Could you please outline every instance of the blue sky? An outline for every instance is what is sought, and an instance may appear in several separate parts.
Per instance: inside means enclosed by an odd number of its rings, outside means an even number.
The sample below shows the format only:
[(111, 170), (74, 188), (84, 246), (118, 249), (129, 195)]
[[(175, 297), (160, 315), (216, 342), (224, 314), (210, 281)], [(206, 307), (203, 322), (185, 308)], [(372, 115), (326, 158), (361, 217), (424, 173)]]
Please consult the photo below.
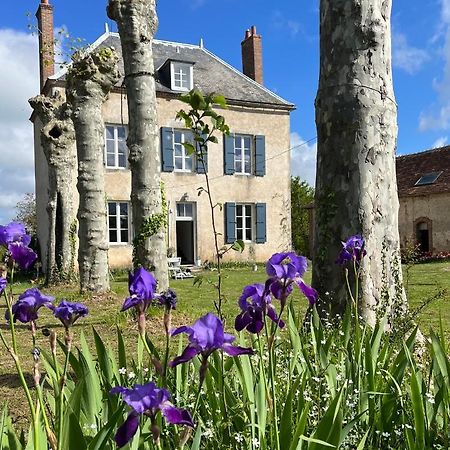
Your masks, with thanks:
[[(297, 105), (291, 119), (291, 146), (297, 146), (292, 152), (292, 171), (312, 183), (314, 179), (315, 157), (315, 145), (314, 100), (317, 88), (319, 47), (318, 0), (280, 0), (276, 2), (268, 0), (223, 0), (219, 2), (210, 0), (159, 0), (158, 5), (159, 27), (156, 38), (196, 44), (204, 38), (205, 47), (241, 70), (240, 43), (247, 28), (254, 24), (263, 38), (264, 83), (268, 88)], [(394, 0), (392, 17), (394, 80), (398, 111), (399, 136), (398, 153), (411, 153), (450, 143), (450, 0)], [(4, 2), (0, 19), (0, 150), (0, 223), (10, 218), (15, 204), (24, 193), (34, 189), (31, 123), (27, 122), (30, 111), (26, 99), (38, 92), (38, 84), (36, 36), (31, 35), (27, 25), (32, 23), (39, 0), (24, 0), (15, 2)], [(49, 0), (54, 5), (55, 27), (64, 27), (72, 37), (85, 39), (87, 43), (94, 41), (103, 31), (106, 21), (114, 32), (116, 27), (106, 16), (104, 0)]]

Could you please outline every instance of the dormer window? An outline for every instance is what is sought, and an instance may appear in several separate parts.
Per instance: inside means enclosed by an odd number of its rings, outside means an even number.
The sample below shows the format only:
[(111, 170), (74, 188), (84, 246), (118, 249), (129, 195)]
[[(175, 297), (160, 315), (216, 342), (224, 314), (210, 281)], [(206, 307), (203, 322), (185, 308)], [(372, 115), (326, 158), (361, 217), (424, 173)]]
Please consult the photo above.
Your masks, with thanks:
[(190, 91), (193, 87), (193, 65), (189, 63), (178, 62), (176, 61), (171, 61), (170, 67), (171, 69), (171, 89), (178, 91)]

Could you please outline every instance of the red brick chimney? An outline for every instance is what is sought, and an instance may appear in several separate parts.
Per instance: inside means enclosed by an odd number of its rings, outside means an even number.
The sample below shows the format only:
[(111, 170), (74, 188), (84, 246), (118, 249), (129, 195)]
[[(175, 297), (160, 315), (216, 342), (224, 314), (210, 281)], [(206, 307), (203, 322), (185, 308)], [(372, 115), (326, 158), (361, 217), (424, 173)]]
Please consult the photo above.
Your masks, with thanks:
[(257, 82), (263, 84), (262, 54), (262, 43), (261, 36), (256, 34), (256, 27), (252, 26), (250, 30), (246, 30), (245, 37), (241, 44), (242, 52), (243, 73)]
[(54, 36), (53, 13), (53, 6), (48, 3), (48, 0), (41, 0), (41, 2), (36, 13), (36, 15), (38, 22), (39, 44), (40, 81), (41, 91), (49, 76), (54, 75)]

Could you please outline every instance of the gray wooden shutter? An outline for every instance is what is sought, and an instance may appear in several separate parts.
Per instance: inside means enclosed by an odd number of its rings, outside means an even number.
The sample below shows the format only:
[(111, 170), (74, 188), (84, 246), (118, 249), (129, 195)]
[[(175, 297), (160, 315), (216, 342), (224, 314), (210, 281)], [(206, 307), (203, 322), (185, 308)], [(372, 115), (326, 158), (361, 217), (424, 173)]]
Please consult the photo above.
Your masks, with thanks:
[(225, 205), (225, 243), (230, 244), (234, 243), (236, 239), (236, 204), (232, 202), (226, 202)]
[(229, 175), (235, 174), (234, 173), (234, 135), (224, 135), (224, 174)]
[(256, 243), (265, 243), (267, 239), (266, 238), (266, 203), (257, 203), (256, 206)]
[(255, 176), (264, 176), (266, 172), (265, 155), (265, 136), (261, 135), (257, 135), (255, 138)]
[[(202, 174), (207, 173), (208, 171), (208, 152), (207, 145), (203, 148), (202, 161), (198, 157), (196, 163), (197, 165), (196, 170), (197, 168), (197, 173)], [(206, 139), (206, 135), (202, 135), (202, 138)], [(198, 143), (197, 142), (198, 148), (200, 147)]]
[(161, 130), (161, 152), (162, 172), (172, 172), (174, 169), (173, 131), (172, 128), (162, 127)]

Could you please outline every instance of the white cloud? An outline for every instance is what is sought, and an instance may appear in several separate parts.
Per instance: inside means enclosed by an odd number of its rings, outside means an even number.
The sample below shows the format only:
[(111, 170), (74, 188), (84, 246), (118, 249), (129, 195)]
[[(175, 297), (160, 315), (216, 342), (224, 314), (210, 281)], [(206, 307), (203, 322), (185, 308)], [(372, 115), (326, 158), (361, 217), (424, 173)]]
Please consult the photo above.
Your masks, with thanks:
[(307, 142), (296, 132), (292, 132), (290, 137), (291, 159), (291, 176), (299, 176), (301, 180), (307, 181), (309, 185), (314, 186), (315, 184), (316, 168), (317, 144), (314, 142)]
[(1, 100), (0, 117), (0, 224), (8, 222), (15, 214), (14, 205), (23, 197), (26, 192), (34, 192), (34, 175), (33, 142), (32, 124), (29, 120), (31, 109), (28, 104), (28, 99), (38, 93), (39, 87), (38, 55), (37, 38), (29, 34), (10, 29), (0, 29), (0, 96)]
[(425, 62), (430, 58), (429, 54), (424, 50), (412, 46), (408, 43), (406, 35), (395, 31), (392, 38), (393, 45), (392, 54), (393, 65), (403, 70), (410, 74), (414, 74), (420, 70)]
[(286, 18), (282, 12), (277, 10), (273, 12), (272, 17), (272, 25), (276, 28), (280, 30), (287, 31), (291, 37), (295, 37), (301, 30), (301, 26), (300, 22), (290, 19)]
[(444, 44), (442, 50), (442, 56), (444, 60), (444, 67), (443, 72), (440, 78), (433, 80), (433, 86), (438, 95), (438, 102), (427, 111), (422, 111), (419, 118), (419, 129), (422, 131), (433, 129), (440, 130), (450, 129), (450, 0), (441, 0), (441, 15), (438, 33), (433, 38), (435, 41), (444, 36)]
[(447, 136), (441, 136), (432, 144), (432, 148), (437, 148), (442, 147), (446, 145), (448, 139)]

